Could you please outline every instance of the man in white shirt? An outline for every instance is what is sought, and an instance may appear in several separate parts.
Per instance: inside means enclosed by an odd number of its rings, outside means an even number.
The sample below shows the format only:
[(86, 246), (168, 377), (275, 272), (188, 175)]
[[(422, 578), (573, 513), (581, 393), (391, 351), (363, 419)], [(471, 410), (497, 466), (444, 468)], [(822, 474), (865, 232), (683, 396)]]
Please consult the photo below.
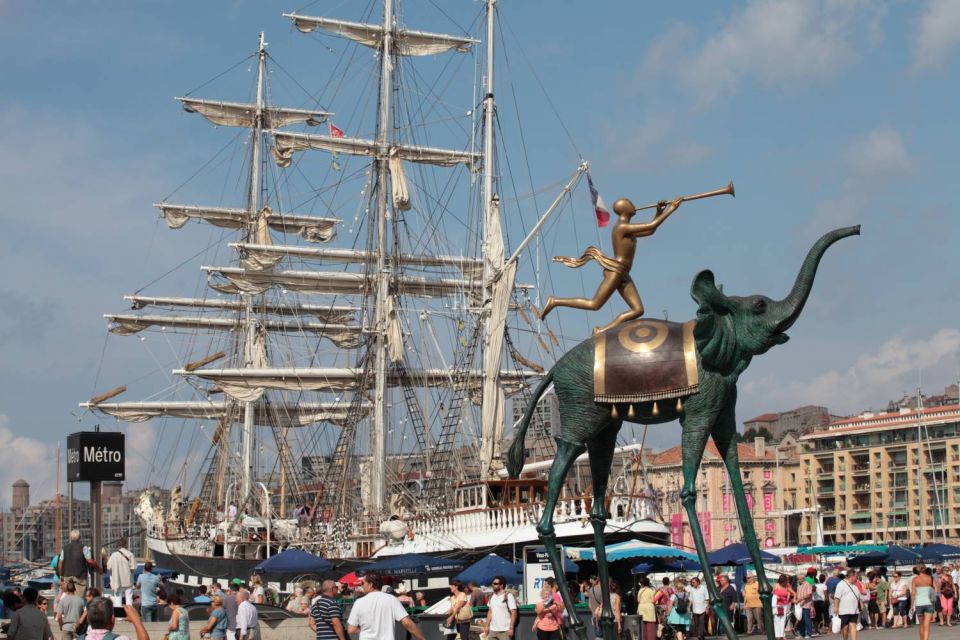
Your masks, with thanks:
[(369, 573), (363, 576), (361, 584), (363, 596), (354, 603), (348, 618), (348, 631), (351, 635), (359, 633), (359, 640), (395, 640), (395, 623), (399, 622), (417, 640), (425, 640), (424, 636), (409, 616), (406, 610), (394, 595), (381, 592), (382, 582), (380, 575)]
[(709, 593), (706, 585), (702, 584), (699, 578), (695, 577), (691, 579), (690, 585), (686, 590), (688, 594), (690, 609), (692, 616), (692, 628), (690, 633), (691, 637), (696, 637), (700, 640), (704, 640), (704, 635), (706, 630), (707, 612), (709, 601)]
[(487, 640), (509, 640), (513, 637), (518, 617), (518, 607), (515, 597), (506, 591), (506, 584), (504, 576), (495, 576), (491, 583), (493, 594), (487, 603), (488, 611), (483, 630)]
[(110, 588), (115, 596), (124, 596), (124, 604), (132, 604), (132, 576), (134, 561), (133, 555), (126, 548), (128, 543), (124, 537), (118, 541), (118, 546), (108, 559), (107, 568), (110, 573)]
[(249, 601), (250, 593), (245, 589), (241, 589), (237, 595), (238, 604), (236, 622), (237, 620), (237, 627), (236, 636), (237, 640), (259, 640), (260, 636), (259, 631), (259, 625), (257, 612), (255, 606)]
[(849, 568), (845, 579), (836, 585), (834, 596), (834, 609), (840, 617), (841, 625), (841, 633), (844, 640), (857, 640), (857, 624), (861, 608), (861, 594), (859, 589), (857, 572)]

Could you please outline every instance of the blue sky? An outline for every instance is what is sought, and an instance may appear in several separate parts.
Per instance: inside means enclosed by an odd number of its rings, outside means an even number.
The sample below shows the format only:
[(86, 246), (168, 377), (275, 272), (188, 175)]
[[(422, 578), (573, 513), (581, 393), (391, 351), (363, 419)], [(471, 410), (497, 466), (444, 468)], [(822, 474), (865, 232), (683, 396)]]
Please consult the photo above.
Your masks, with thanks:
[[(608, 205), (621, 196), (645, 203), (736, 182), (738, 197), (689, 203), (638, 249), (634, 274), (650, 316), (692, 317), (689, 282), (700, 268), (712, 268), (728, 293), (784, 295), (808, 246), (827, 229), (859, 222), (864, 235), (840, 243), (827, 254), (806, 311), (791, 332), (792, 341), (757, 360), (742, 378), (738, 418), (815, 403), (849, 415), (915, 389), (921, 371), (926, 392), (938, 393), (958, 375), (960, 284), (957, 160), (960, 45), (960, 4), (946, 0), (907, 3), (848, 0), (708, 3), (568, 3), (502, 0), (500, 11), (507, 54), (498, 58), (500, 118), (514, 123), (513, 105), (519, 106), (533, 188), (556, 184), (574, 171), (579, 153), (592, 162), (594, 180)], [(247, 57), (264, 29), (273, 55), (311, 93), (331, 96), (330, 79), (337, 59), (333, 41), (297, 34), (279, 14), (291, 10), (357, 20), (365, 3), (320, 1), (304, 8), (273, 2), (65, 2), (53, 5), (13, 0), (0, 4), (0, 52), (4, 61), (0, 119), (1, 253), (7, 278), (0, 285), (0, 504), (8, 503), (10, 481), (25, 475), (43, 496), (52, 489), (51, 445), (95, 420), (75, 421), (76, 403), (121, 381), (139, 355), (106, 341), (102, 313), (124, 309), (122, 297), (188, 260), (191, 270), (163, 291), (191, 295), (200, 282), (191, 258), (216, 238), (204, 231), (171, 235), (150, 206), (173, 192), (225, 144), (224, 133), (182, 113), (171, 97), (186, 93)], [(543, 235), (544, 255), (577, 254), (588, 244), (610, 242), (594, 230), (587, 192), (583, 186)], [(404, 4), (403, 23), (413, 28), (460, 33), (480, 14), (478, 1), (412, 2)], [(600, 278), (593, 264), (572, 275), (559, 266), (548, 270), (542, 295), (588, 295)], [(249, 61), (197, 92), (198, 96), (243, 101), (250, 84)], [(572, 337), (606, 320), (623, 305), (616, 301), (593, 317), (570, 310), (557, 310), (549, 326)], [(153, 430), (130, 431), (141, 460), (164, 441)], [(276, 72), (277, 100), (305, 101), (303, 90)], [(177, 192), (198, 197), (224, 193), (235, 186), (222, 180)], [(658, 446), (677, 442), (679, 427), (666, 426), (650, 436)], [(353, 102), (326, 103), (344, 119)], [(522, 211), (524, 226), (536, 218), (534, 209)], [(541, 210), (553, 193), (537, 197)]]

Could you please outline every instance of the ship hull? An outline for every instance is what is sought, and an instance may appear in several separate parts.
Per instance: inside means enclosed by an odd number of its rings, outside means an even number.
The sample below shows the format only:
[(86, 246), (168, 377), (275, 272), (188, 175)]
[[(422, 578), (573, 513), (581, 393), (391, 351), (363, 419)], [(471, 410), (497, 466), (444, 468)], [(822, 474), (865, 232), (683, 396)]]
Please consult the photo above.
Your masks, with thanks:
[[(474, 527), (466, 526), (461, 531), (430, 532), (430, 527), (420, 526), (413, 528), (414, 534), (399, 541), (383, 544), (374, 555), (379, 558), (410, 553), (455, 555), (467, 559), (493, 552), (504, 557), (519, 557), (523, 546), (539, 544), (539, 538), (533, 524), (526, 523), (519, 526), (510, 526), (502, 521), (498, 527), (490, 526), (490, 513), (486, 512), (484, 518), (474, 518)], [(177, 540), (167, 541), (149, 536), (147, 542), (157, 565), (180, 573), (173, 581), (188, 588), (239, 578), (245, 581), (252, 575), (254, 568), (263, 559), (226, 558), (203, 554), (199, 541)], [(629, 521), (611, 520), (605, 529), (604, 538), (607, 544), (632, 539), (668, 545), (669, 529), (655, 520), (637, 520)], [(556, 524), (557, 543), (568, 546), (593, 546), (593, 530), (587, 518), (578, 518)], [(366, 562), (358, 558), (331, 559), (335, 564), (334, 578), (347, 573)], [(281, 578), (267, 575), (266, 579), (280, 592), (287, 593), (293, 589), (292, 577)]]

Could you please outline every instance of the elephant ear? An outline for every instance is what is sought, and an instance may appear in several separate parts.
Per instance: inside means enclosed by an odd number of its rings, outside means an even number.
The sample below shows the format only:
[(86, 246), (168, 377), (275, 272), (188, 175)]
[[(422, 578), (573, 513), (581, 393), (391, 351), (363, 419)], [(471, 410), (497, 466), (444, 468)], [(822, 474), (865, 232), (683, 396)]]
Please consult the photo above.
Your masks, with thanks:
[(720, 315), (726, 315), (732, 311), (733, 306), (728, 298), (716, 287), (714, 274), (709, 270), (703, 270), (697, 274), (691, 286), (691, 296), (699, 305), (698, 314), (707, 311)]
[(697, 275), (691, 287), (691, 295), (699, 305), (694, 328), (694, 336), (697, 350), (700, 355), (702, 364), (706, 369), (726, 374), (733, 373), (738, 362), (739, 350), (732, 318), (730, 314), (733, 308), (731, 302), (715, 285), (713, 272), (705, 270)]

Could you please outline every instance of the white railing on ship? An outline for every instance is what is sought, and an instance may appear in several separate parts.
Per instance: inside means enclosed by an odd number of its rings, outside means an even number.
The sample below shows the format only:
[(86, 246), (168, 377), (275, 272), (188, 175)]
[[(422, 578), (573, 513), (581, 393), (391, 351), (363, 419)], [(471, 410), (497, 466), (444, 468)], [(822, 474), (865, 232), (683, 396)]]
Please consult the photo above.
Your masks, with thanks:
[[(411, 523), (415, 534), (451, 532), (475, 532), (511, 529), (526, 525), (536, 525), (542, 514), (542, 507), (537, 504), (523, 507), (514, 506), (486, 508), (471, 512), (457, 513), (427, 521), (415, 521)], [(589, 517), (588, 499), (575, 498), (559, 501), (554, 512), (554, 523), (559, 524), (573, 520), (582, 521)], [(611, 515), (610, 522), (619, 521), (615, 513)], [(632, 513), (639, 513), (636, 508)]]

